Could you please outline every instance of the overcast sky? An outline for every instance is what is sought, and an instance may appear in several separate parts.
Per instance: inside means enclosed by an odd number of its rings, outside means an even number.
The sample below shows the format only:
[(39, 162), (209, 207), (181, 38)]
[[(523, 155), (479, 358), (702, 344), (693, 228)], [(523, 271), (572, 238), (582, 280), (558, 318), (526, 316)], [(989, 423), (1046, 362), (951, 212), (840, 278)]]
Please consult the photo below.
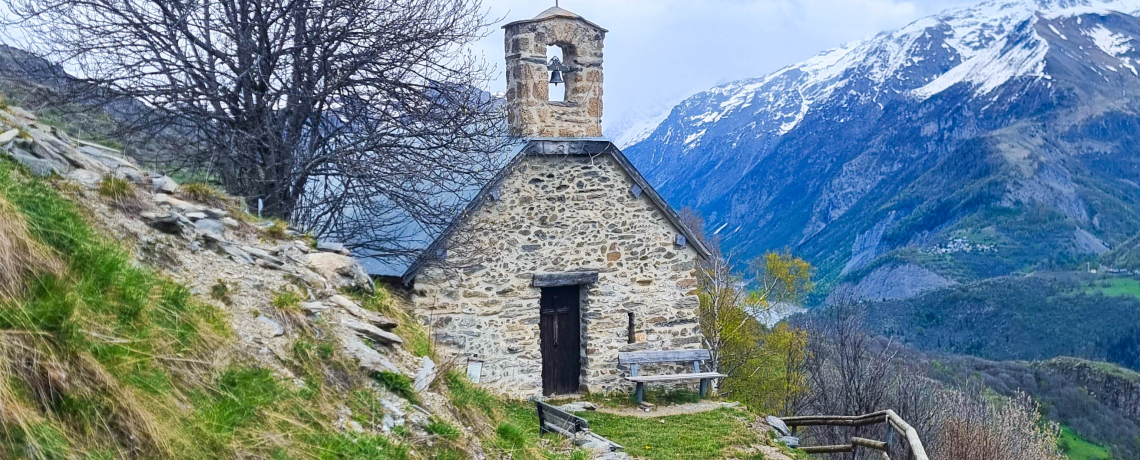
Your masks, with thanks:
[[(761, 76), (783, 67), (809, 58), (824, 50), (869, 37), (881, 31), (897, 29), (915, 20), (947, 9), (977, 3), (981, 0), (561, 0), (561, 6), (609, 29), (605, 46), (605, 122), (607, 126), (626, 120), (653, 116), (688, 96), (719, 84), (743, 78)], [(482, 0), (493, 18), (504, 17), (488, 37), (477, 44), (477, 51), (503, 69), (503, 31), (498, 27), (510, 21), (531, 18), (554, 4), (554, 0)], [(491, 90), (502, 91), (505, 85), (501, 76)]]

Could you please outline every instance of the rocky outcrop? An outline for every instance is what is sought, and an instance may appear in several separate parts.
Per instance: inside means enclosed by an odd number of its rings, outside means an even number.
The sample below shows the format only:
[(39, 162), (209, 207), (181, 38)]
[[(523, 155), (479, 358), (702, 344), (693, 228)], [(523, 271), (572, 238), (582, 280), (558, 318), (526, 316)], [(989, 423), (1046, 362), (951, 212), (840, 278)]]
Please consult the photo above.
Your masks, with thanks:
[[(287, 364), (294, 359), (294, 343), (306, 333), (331, 337), (343, 353), (365, 373), (394, 372), (416, 377), (424, 362), (399, 346), (404, 342), (396, 330), (399, 323), (341, 294), (342, 290), (369, 292), (375, 287), (358, 262), (349, 255), (344, 245), (326, 241), (313, 248), (307, 240), (263, 236), (259, 229), (265, 223), (238, 221), (236, 209), (220, 209), (179, 196), (179, 184), (168, 176), (147, 171), (116, 150), (68, 138), (63, 132), (40, 124), (33, 115), (17, 108), (0, 109), (0, 155), (13, 159), (36, 176), (60, 176), (71, 183), (65, 189), (88, 211), (95, 223), (127, 247), (132, 247), (140, 262), (187, 286), (201, 301), (214, 303), (225, 311), (235, 336), (231, 344), (241, 356), (257, 360), (260, 365), (272, 370), (284, 381), (301, 382)], [(431, 394), (427, 387), (420, 396), (425, 407), (410, 408), (407, 401), (373, 383), (384, 405), (384, 416), (379, 428), (383, 433), (404, 424), (426, 425), (431, 417), (454, 421), (446, 396)], [(138, 210), (113, 205), (96, 191), (108, 176), (132, 182), (142, 207)], [(297, 311), (273, 305), (278, 294), (289, 291), (303, 299)], [(344, 418), (336, 426), (359, 433), (371, 428), (352, 420), (349, 408), (343, 407)], [(419, 378), (428, 381), (435, 369)]]
[(315, 252), (304, 256), (304, 261), (310, 269), (321, 275), (336, 288), (358, 289), (367, 292), (372, 292), (374, 286), (372, 281), (361, 265), (351, 257), (337, 252)]
[(1109, 363), (1097, 362), (1074, 358), (1062, 357), (1043, 362), (1037, 365), (1061, 375), (1073, 381), (1085, 389), (1089, 395), (1095, 398), (1106, 406), (1136, 421), (1140, 421), (1140, 374), (1130, 370)]
[(850, 291), (859, 300), (879, 301), (911, 298), (922, 293), (954, 285), (954, 282), (923, 267), (909, 264), (893, 264), (876, 269), (859, 281)]

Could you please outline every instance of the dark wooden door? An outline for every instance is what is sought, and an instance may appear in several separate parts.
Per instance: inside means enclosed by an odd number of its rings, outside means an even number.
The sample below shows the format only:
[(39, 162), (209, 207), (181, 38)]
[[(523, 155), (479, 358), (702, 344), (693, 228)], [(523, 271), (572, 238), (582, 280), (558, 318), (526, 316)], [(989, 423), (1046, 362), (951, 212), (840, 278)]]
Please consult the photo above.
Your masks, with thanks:
[(545, 395), (577, 393), (579, 389), (580, 372), (581, 336), (579, 286), (543, 288), (540, 303), (540, 335), (543, 364), (542, 368), (543, 390)]

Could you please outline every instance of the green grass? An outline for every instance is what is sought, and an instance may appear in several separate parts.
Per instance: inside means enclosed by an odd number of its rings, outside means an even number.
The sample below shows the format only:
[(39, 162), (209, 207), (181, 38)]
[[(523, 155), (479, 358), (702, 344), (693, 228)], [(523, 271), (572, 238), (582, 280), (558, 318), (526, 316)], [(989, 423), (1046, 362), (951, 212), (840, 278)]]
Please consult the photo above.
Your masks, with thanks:
[[(699, 393), (686, 390), (673, 391), (660, 388), (647, 388), (644, 397), (646, 402), (656, 405), (675, 405), (701, 402)], [(634, 407), (638, 406), (634, 393), (589, 394), (585, 398), (586, 400), (602, 406), (611, 408)], [(569, 402), (569, 400), (562, 401), (554, 400), (549, 403), (557, 405)]]
[(382, 371), (373, 374), (373, 377), (392, 392), (413, 404), (420, 404), (419, 399), (414, 389), (412, 380), (408, 377), (402, 374), (386, 371)]
[(570, 450), (566, 453), (554, 453), (549, 450), (549, 446), (562, 447), (561, 451), (567, 451), (565, 438), (555, 435), (548, 435), (544, 438), (539, 435), (537, 414), (533, 403), (521, 401), (506, 401), (469, 382), (460, 372), (452, 371), (446, 375), (448, 392), (461, 420), (468, 426), (479, 424), (494, 426), (494, 431), (479, 434), (488, 453), (488, 458), (508, 458), (526, 460), (585, 460), (588, 456), (586, 452), (578, 450)]
[(264, 238), (270, 240), (283, 240), (288, 238), (288, 223), (279, 219), (271, 219), (271, 225), (261, 230), (261, 233)]
[(224, 280), (218, 279), (216, 284), (211, 287), (210, 293), (210, 297), (226, 305), (232, 305), (232, 299), (230, 296), (230, 288)]
[[(136, 264), (131, 256), (117, 241), (104, 237), (91, 227), (75, 205), (42, 180), (32, 179), (14, 164), (0, 161), (0, 195), (15, 206), (27, 222), (31, 235), (61, 256), (68, 268), (64, 276), (40, 276), (28, 296), (14, 305), (0, 305), (0, 329), (20, 338), (21, 354), (55, 368), (69, 379), (65, 388), (55, 389), (59, 399), (45, 401), (29, 392), (26, 397), (2, 402), (33, 413), (46, 406), (49, 412), (26, 420), (46, 419), (51, 428), (4, 427), (25, 432), (20, 436), (40, 448), (86, 451), (85, 446), (116, 452), (136, 451), (160, 456), (167, 448), (169, 415), (175, 410), (173, 390), (178, 382), (173, 371), (194, 374), (193, 358), (206, 352), (228, 334), (228, 322), (220, 311), (194, 299), (187, 288)], [(5, 387), (40, 387), (48, 368), (6, 368), (15, 372), (0, 376), (0, 397)], [(12, 359), (1, 352), (0, 359)]]
[(592, 431), (624, 446), (629, 454), (636, 457), (655, 460), (678, 459), (697, 460), (730, 458), (736, 454), (735, 447), (762, 443), (758, 435), (747, 426), (748, 414), (738, 410), (725, 408), (703, 413), (655, 418), (643, 418), (619, 416), (598, 412), (589, 412), (577, 414), (588, 420)]
[(1111, 460), (1112, 457), (1109, 451), (1104, 447), (1090, 442), (1082, 438), (1067, 427), (1062, 427), (1062, 433), (1058, 443), (1061, 450), (1070, 460)]
[(399, 326), (395, 332), (403, 339), (403, 347), (418, 357), (426, 356), (436, 358), (435, 354), (434, 345), (425, 327), (421, 324), (409, 313), (397, 305), (397, 300), (384, 284), (376, 282), (373, 294), (365, 294), (356, 290), (351, 290), (343, 293), (359, 302), (363, 308), (381, 313), (398, 322)]
[(443, 420), (432, 418), (426, 426), (425, 431), (430, 434), (437, 436), (446, 440), (456, 440), (460, 438), (461, 434), (459, 429), (453, 425)]
[(1101, 281), (1097, 281), (1086, 287), (1085, 293), (1089, 295), (1094, 295), (1098, 294), (1110, 297), (1131, 297), (1140, 299), (1140, 280), (1129, 278), (1113, 278)]
[[(81, 210), (47, 181), (35, 179), (10, 161), (0, 161), (0, 195), (26, 219), (30, 234), (65, 261), (65, 275), (38, 277), (26, 296), (14, 302), (0, 303), (0, 335), (6, 340), (0, 348), (0, 458), (22, 458), (32, 451), (37, 459), (154, 458), (196, 460), (220, 458), (327, 459), (408, 459), (415, 446), (380, 436), (341, 433), (332, 426), (336, 404), (366, 390), (363, 380), (327, 341), (299, 339), (289, 366), (306, 381), (302, 388), (280, 380), (268, 369), (241, 363), (241, 357), (228, 352), (229, 321), (222, 311), (194, 298), (186, 287), (136, 263), (128, 250), (90, 225)], [(354, 400), (362, 419), (383, 417), (378, 401)], [(217, 351), (233, 363), (222, 369), (213, 368)], [(324, 384), (324, 374), (336, 377), (336, 385)]]
[(227, 207), (232, 204), (233, 200), (228, 198), (222, 191), (209, 184), (198, 182), (183, 183), (178, 188), (177, 194), (182, 199), (221, 208)]

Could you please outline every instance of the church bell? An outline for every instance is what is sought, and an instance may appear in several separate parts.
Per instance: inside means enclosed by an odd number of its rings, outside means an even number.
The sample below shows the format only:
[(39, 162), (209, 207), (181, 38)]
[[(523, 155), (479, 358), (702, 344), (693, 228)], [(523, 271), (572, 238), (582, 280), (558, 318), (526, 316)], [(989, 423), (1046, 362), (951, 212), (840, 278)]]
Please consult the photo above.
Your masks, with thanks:
[(557, 85), (565, 82), (563, 78), (563, 73), (571, 70), (570, 68), (563, 64), (558, 57), (553, 57), (548, 65), (548, 69), (551, 73), (550, 83)]

